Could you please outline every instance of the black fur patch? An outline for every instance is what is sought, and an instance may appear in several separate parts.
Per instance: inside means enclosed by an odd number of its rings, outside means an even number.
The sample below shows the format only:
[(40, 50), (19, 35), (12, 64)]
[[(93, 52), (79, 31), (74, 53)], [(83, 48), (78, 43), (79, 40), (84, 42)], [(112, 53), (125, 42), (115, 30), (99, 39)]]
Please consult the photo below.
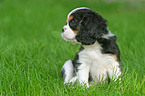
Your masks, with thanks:
[(97, 40), (100, 45), (101, 43), (102, 49), (103, 47), (102, 53), (107, 54), (112, 54), (117, 56), (119, 62), (120, 60), (120, 52), (117, 44), (116, 43), (116, 37), (115, 36), (113, 37), (108, 38), (110, 39), (102, 38), (98, 38)]
[[(80, 25), (79, 26), (78, 33), (76, 37), (77, 41), (80, 42), (85, 45), (90, 45), (94, 44), (97, 38), (97, 37), (101, 37), (103, 34), (107, 34), (108, 33), (107, 26), (107, 20), (105, 20), (102, 16), (95, 12), (89, 9), (81, 9), (83, 10), (79, 10), (72, 14), (76, 20), (77, 22), (76, 24)], [(71, 26), (70, 27), (74, 29), (76, 28), (75, 26), (75, 28)], [(78, 23), (79, 21), (79, 24)]]
[(78, 53), (84, 49), (82, 46), (81, 46), (79, 50), (79, 52), (77, 52), (73, 60), (72, 61), (74, 67), (74, 71), (77, 72), (78, 72), (78, 68), (81, 64), (82, 63), (78, 63), (79, 58), (79, 54)]
[(73, 30), (77, 31), (78, 29), (79, 24), (80, 20), (78, 18), (74, 17), (73, 19), (69, 21), (69, 25)]

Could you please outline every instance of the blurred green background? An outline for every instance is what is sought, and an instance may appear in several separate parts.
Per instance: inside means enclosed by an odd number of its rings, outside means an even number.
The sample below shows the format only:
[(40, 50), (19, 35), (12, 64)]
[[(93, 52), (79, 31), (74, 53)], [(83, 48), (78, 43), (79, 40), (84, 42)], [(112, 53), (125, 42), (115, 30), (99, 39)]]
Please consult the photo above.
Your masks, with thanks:
[[(145, 42), (145, 1), (141, 0), (73, 0), (75, 1), (67, 0), (0, 0), (0, 90), (1, 96), (20, 96), (53, 95), (86, 95), (130, 95), (135, 96), (139, 95), (141, 96), (145, 95)], [(90, 8), (100, 14), (108, 20), (108, 26), (112, 33), (116, 34), (117, 38), (117, 42), (121, 51), (121, 64), (123, 69), (122, 82), (119, 86), (118, 83), (111, 82), (108, 86), (104, 83), (98, 84), (90, 88), (83, 90), (77, 86), (73, 88), (69, 86), (64, 86), (62, 81), (60, 81), (59, 77), (61, 68), (66, 60), (72, 59), (76, 52), (78, 51), (79, 45), (73, 45), (65, 41), (61, 37), (61, 32), (62, 28), (66, 23), (67, 14), (72, 10), (78, 7), (86, 7)]]

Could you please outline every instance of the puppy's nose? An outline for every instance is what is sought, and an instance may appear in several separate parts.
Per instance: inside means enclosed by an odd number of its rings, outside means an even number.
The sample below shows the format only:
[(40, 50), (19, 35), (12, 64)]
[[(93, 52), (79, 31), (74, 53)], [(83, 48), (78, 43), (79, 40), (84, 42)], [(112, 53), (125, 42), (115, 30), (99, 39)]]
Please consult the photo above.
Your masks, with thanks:
[(65, 31), (63, 27), (62, 32), (64, 32)]

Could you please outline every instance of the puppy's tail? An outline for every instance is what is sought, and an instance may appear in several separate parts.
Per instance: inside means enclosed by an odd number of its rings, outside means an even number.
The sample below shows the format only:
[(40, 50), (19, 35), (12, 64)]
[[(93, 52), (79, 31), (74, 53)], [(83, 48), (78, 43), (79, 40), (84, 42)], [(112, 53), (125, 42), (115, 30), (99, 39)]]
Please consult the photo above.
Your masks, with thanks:
[(68, 83), (68, 81), (70, 81), (73, 77), (74, 72), (73, 69), (74, 71), (73, 65), (71, 60), (67, 60), (69, 61), (66, 61), (61, 70), (61, 74), (60, 77), (62, 80), (63, 76), (65, 81), (64, 83)]

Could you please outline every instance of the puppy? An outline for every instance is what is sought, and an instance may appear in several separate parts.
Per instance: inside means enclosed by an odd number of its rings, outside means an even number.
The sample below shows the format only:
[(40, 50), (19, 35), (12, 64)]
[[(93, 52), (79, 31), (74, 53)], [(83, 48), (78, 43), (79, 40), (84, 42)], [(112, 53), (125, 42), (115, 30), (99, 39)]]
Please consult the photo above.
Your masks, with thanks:
[(68, 24), (63, 27), (62, 38), (66, 41), (70, 42), (74, 44), (79, 44), (81, 45), (79, 50), (76, 54), (73, 60), (70, 60), (66, 61), (62, 68), (61, 75), (62, 79), (64, 74), (64, 84), (67, 83), (74, 83), (77, 81), (82, 85), (87, 85), (88, 88), (90, 86), (89, 82), (92, 82), (97, 83), (100, 81), (108, 80), (109, 83), (111, 79), (116, 81), (121, 74), (120, 59), (120, 52), (118, 47), (116, 43), (116, 36), (110, 32), (107, 27), (107, 20), (105, 20), (102, 16), (88, 8), (84, 7), (81, 8), (77, 8), (70, 12), (67, 17), (67, 23)]

